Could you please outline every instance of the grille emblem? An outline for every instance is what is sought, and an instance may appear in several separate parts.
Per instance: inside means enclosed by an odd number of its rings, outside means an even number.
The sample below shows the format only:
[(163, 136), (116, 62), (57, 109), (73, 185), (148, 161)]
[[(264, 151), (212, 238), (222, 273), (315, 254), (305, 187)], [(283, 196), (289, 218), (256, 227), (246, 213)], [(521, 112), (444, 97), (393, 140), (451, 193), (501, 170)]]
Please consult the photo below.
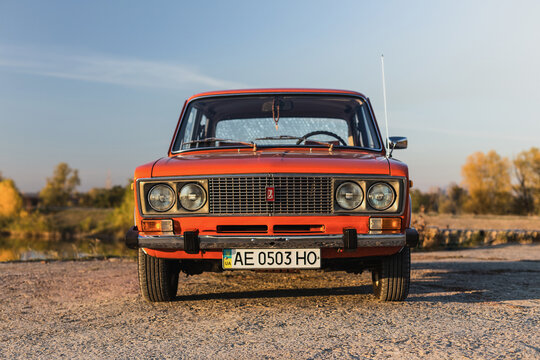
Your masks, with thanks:
[(274, 202), (275, 200), (275, 188), (273, 187), (266, 187), (266, 201), (270, 202)]

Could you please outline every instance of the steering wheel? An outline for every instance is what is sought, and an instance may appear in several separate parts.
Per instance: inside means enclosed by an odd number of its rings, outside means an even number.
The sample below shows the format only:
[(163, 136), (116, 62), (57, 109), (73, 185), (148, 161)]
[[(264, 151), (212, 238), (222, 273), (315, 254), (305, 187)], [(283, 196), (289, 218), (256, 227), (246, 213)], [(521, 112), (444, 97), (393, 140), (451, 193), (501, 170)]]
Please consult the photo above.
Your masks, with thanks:
[(303, 136), (297, 141), (296, 145), (300, 144), (308, 138), (317, 135), (327, 135), (333, 137), (338, 140), (342, 145), (347, 146), (347, 143), (338, 135), (332, 132), (326, 131), (314, 131), (309, 133), (308, 133)]

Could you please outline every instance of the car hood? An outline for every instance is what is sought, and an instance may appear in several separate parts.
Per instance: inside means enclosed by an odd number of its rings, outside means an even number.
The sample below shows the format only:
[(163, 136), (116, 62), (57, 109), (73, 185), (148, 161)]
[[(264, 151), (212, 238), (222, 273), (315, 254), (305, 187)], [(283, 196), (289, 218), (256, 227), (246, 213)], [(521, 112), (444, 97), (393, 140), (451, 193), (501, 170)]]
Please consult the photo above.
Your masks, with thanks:
[(249, 150), (233, 151), (187, 152), (171, 157), (163, 158), (155, 162), (152, 171), (152, 177), (180, 176), (193, 175), (273, 173), (307, 173), (366, 174), (389, 175), (389, 164), (387, 159), (379, 154), (354, 151), (333, 151), (331, 154), (328, 150), (308, 149), (280, 150), (259, 150), (255, 152)]

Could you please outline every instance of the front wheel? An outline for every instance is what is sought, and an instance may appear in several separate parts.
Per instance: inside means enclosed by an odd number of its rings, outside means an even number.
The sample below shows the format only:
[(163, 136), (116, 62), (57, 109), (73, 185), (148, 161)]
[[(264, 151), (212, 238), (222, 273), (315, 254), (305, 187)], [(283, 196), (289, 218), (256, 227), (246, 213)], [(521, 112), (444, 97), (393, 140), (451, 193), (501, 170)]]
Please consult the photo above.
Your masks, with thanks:
[(142, 249), (138, 249), (138, 276), (141, 293), (144, 299), (151, 302), (157, 302), (170, 301), (174, 299), (176, 295), (178, 287), (179, 271), (180, 269), (178, 260), (164, 259), (154, 257), (147, 255)]
[(410, 277), (410, 251), (409, 247), (405, 247), (398, 253), (384, 258), (379, 265), (372, 272), (372, 278), (374, 294), (380, 301), (402, 301), (406, 299), (409, 291)]

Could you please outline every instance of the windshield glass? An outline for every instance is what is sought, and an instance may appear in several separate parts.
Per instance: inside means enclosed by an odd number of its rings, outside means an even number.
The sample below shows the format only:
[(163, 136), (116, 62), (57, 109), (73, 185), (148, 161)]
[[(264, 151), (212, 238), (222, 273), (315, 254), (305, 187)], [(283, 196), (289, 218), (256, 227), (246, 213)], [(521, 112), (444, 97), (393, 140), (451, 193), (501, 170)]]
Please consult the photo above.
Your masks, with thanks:
[(380, 150), (381, 145), (367, 105), (363, 100), (355, 97), (316, 95), (252, 95), (248, 96), (221, 97), (200, 99), (190, 103), (182, 120), (180, 128), (171, 151), (176, 152), (184, 150), (202, 148), (225, 147), (267, 146), (305, 146), (360, 147), (366, 149)]

